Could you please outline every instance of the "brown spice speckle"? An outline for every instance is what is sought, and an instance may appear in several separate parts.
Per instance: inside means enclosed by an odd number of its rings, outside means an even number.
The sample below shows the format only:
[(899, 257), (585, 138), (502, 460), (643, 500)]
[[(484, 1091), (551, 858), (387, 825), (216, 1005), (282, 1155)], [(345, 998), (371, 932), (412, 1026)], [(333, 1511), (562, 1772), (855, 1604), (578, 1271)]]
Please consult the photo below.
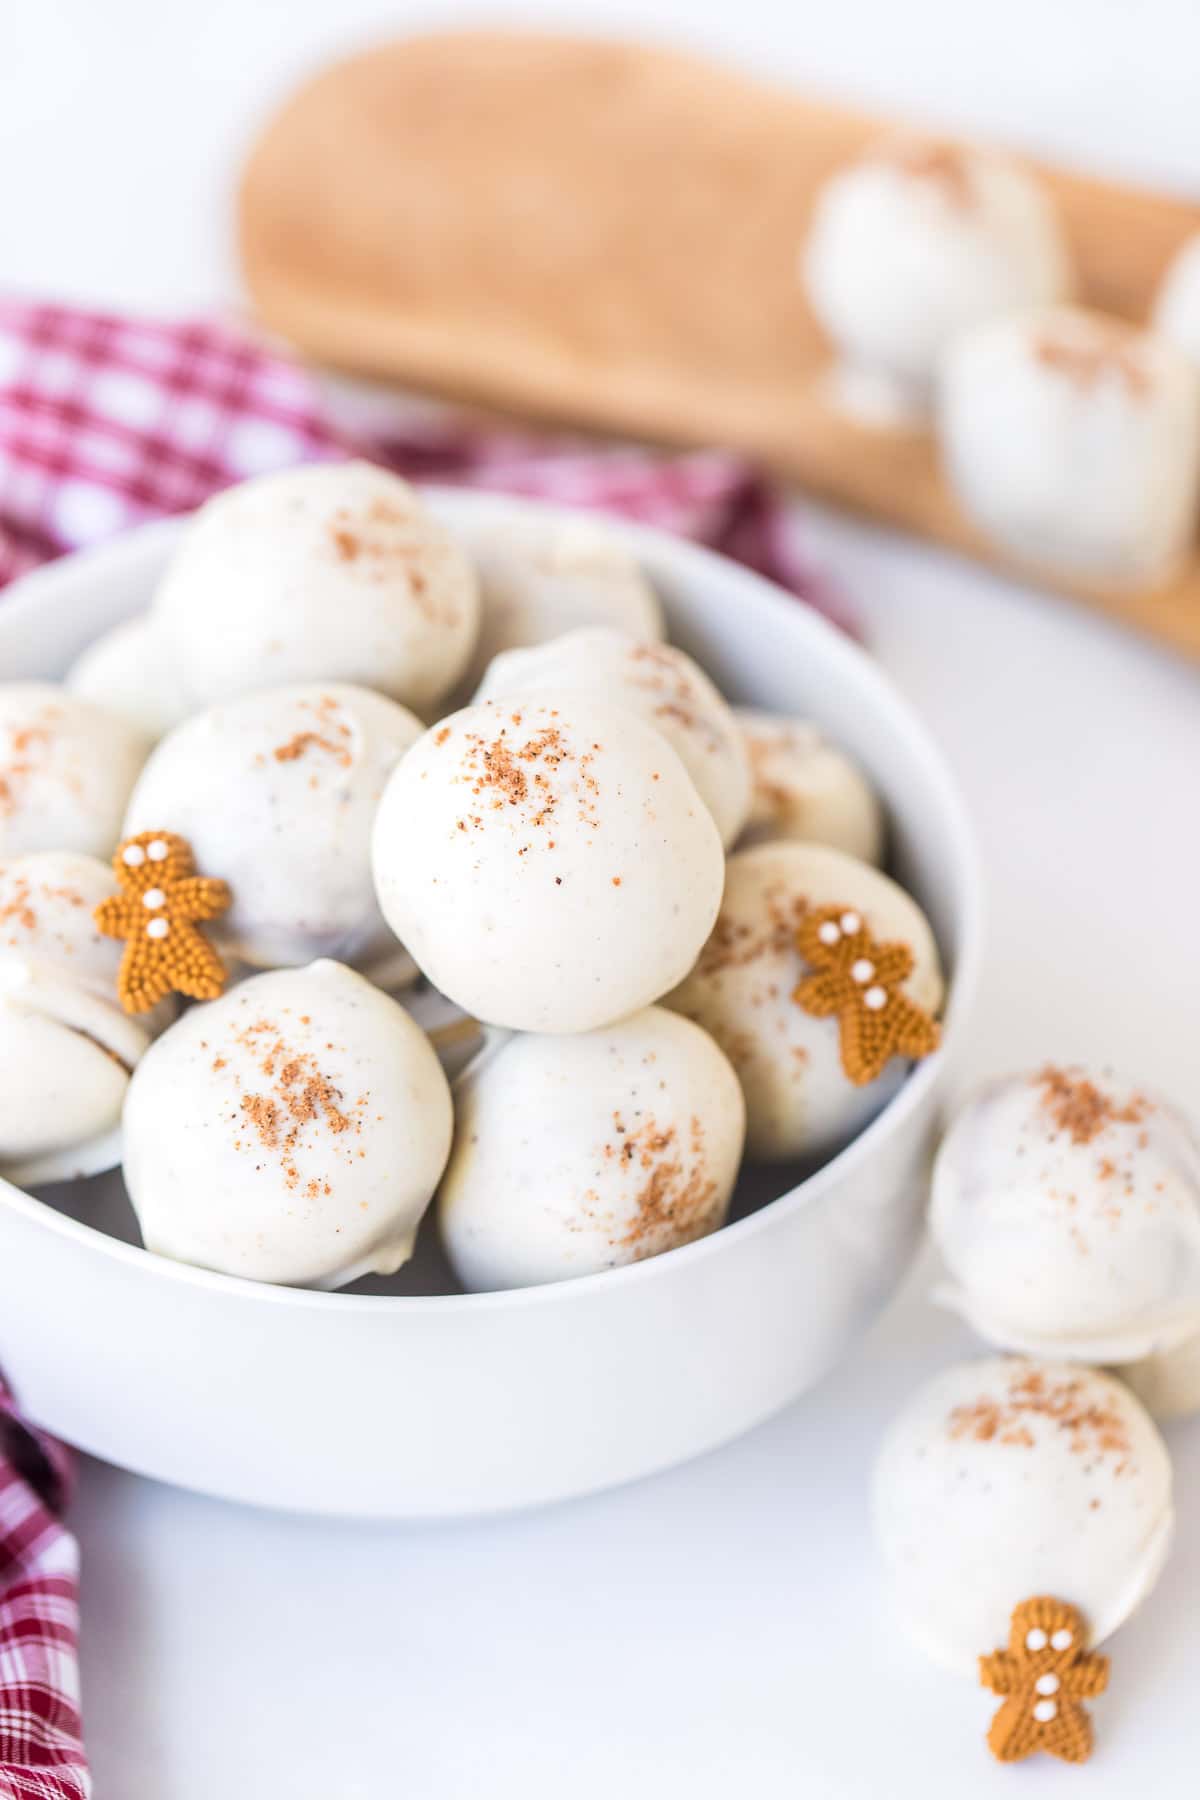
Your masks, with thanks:
[[(246, 1092), (240, 1098), (240, 1115), (252, 1128), (258, 1147), (278, 1153), (287, 1187), (295, 1191), (301, 1181), (296, 1155), (305, 1129), (322, 1129), (335, 1138), (360, 1129), (360, 1117), (369, 1097), (365, 1095), (348, 1108), (340, 1091), (309, 1052), (292, 1048), (276, 1023), (263, 1019), (243, 1028), (234, 1041), (253, 1054), (259, 1071), (271, 1083), (269, 1092)], [(225, 1058), (217, 1058), (213, 1068), (225, 1067)]]
[(1151, 1103), (1143, 1096), (1135, 1096), (1120, 1108), (1112, 1098), (1090, 1080), (1077, 1072), (1047, 1065), (1034, 1079), (1034, 1085), (1041, 1091), (1041, 1106), (1049, 1115), (1056, 1129), (1069, 1135), (1075, 1145), (1083, 1146), (1091, 1143), (1112, 1124), (1140, 1124), (1151, 1109)]
[(613, 1240), (615, 1247), (640, 1260), (707, 1235), (717, 1224), (718, 1184), (708, 1173), (702, 1121), (692, 1118), (689, 1133), (682, 1134), (673, 1126), (661, 1128), (651, 1116), (629, 1127), (618, 1112), (613, 1117), (614, 1139), (603, 1147), (604, 1160), (614, 1162), (637, 1183), (630, 1213), (622, 1209), (623, 1232)]
[(1034, 1421), (1043, 1420), (1068, 1435), (1071, 1452), (1119, 1459), (1116, 1473), (1123, 1474), (1130, 1465), (1131, 1447), (1125, 1421), (1112, 1401), (1096, 1398), (1090, 1382), (1083, 1374), (1052, 1378), (1035, 1368), (1014, 1360), (1006, 1396), (1000, 1400), (985, 1395), (973, 1403), (954, 1406), (948, 1418), (949, 1437), (1032, 1449), (1035, 1442)]

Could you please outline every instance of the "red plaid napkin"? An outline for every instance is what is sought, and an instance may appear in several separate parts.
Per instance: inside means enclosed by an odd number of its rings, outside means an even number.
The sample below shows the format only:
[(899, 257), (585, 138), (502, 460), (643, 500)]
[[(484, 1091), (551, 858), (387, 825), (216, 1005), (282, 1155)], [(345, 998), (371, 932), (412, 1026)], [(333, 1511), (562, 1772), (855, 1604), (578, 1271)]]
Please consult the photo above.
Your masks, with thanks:
[[(25, 301), (0, 301), (0, 587), (46, 559), (96, 542), (148, 519), (193, 508), (213, 492), (249, 476), (298, 462), (361, 452), (414, 479), (468, 485), (614, 512), (697, 539), (771, 577), (845, 626), (848, 622), (835, 593), (803, 560), (782, 497), (741, 459), (719, 452), (678, 453), (481, 427), (448, 410), (372, 400), (348, 433), (334, 427), (306, 373), (227, 327), (211, 322), (162, 323)], [(0, 1377), (0, 1800), (79, 1800), (90, 1792), (78, 1713), (76, 1546), (55, 1517), (70, 1473), (66, 1451), (21, 1422)]]
[(82, 1747), (77, 1659), (78, 1617), (78, 1555), (75, 1543), (56, 1516), (69, 1491), (71, 1468), (68, 1454), (49, 1437), (29, 1429), (16, 1414), (9, 1391), (0, 1377), (0, 1795), (5, 1800), (86, 1800), (92, 1789)]
[(766, 574), (844, 625), (850, 623), (832, 587), (805, 562), (782, 496), (742, 459), (720, 452), (667, 453), (564, 436), (547, 437), (476, 424), (446, 409), (374, 401), (348, 435), (330, 420), (306, 372), (225, 326), (208, 321), (165, 323), (18, 300), (0, 301), (0, 585), (53, 556), (100, 540), (146, 519), (190, 509), (216, 490), (249, 476), (306, 460), (362, 453), (412, 478), (486, 488), (617, 513), (697, 539)]

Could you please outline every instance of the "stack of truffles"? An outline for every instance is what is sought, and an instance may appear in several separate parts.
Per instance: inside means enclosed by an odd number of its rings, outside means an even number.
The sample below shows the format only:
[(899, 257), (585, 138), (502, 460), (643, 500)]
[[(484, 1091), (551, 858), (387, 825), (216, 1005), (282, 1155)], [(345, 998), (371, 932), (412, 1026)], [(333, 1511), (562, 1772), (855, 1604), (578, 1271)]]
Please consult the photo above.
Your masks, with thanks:
[[(933, 934), (919, 906), (877, 867), (885, 842), (879, 802), (861, 771), (809, 721), (734, 711), (693, 658), (666, 643), (658, 595), (615, 531), (519, 504), (460, 542), (396, 476), (353, 462), (249, 481), (206, 505), (187, 528), (146, 613), (92, 645), (60, 687), (0, 687), (0, 1069), (27, 1102), (0, 1121), (0, 1172), (23, 1182), (90, 1174), (120, 1161), (148, 1250), (244, 1278), (332, 1288), (403, 1264), (434, 1194), (443, 1244), (464, 1287), (493, 1290), (597, 1273), (692, 1242), (724, 1224), (744, 1157), (809, 1166), (845, 1145), (937, 1043), (943, 983)], [(438, 1052), (465, 1035), (478, 1041), (452, 1088)], [(453, 1018), (435, 1044), (415, 1019), (430, 998)]]
[(988, 1741), (1000, 1760), (1017, 1760), (1038, 1750), (1081, 1762), (1092, 1748), (1092, 1726), (1081, 1700), (1102, 1690), (1108, 1662), (1094, 1653), (1151, 1591), (1167, 1559), (1173, 1523), (1171, 1464), (1150, 1410), (1169, 1415), (1200, 1408), (1200, 1141), (1186, 1119), (1164, 1098), (1105, 1070), (1048, 1066), (989, 1086), (961, 1111), (940, 1148), (933, 1173), (931, 1226), (950, 1278), (935, 1294), (1004, 1355), (947, 1369), (918, 1393), (889, 1432), (875, 1473), (875, 1526), (902, 1614), (920, 1643), (946, 1666), (972, 1670), (1003, 1700)]
[(1051, 201), (1035, 177), (1004, 156), (960, 144), (905, 136), (883, 138), (823, 188), (801, 264), (810, 304), (836, 350), (831, 390), (837, 404), (872, 429), (935, 429), (945, 474), (964, 513), (986, 539), (1025, 566), (1109, 591), (1153, 587), (1171, 578), (1194, 541), (1200, 497), (1200, 239), (1186, 245), (1166, 277), (1148, 328), (1070, 303), (1076, 286), (1070, 253)]

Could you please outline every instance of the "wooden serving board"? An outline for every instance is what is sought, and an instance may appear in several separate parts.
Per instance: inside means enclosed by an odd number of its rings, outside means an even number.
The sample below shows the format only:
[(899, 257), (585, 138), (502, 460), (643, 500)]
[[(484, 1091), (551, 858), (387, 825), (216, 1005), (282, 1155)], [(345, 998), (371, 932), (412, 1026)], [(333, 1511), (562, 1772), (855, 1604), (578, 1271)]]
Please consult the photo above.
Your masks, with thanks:
[[(819, 104), (691, 57), (626, 45), (520, 34), (460, 33), (406, 39), (330, 68), (287, 103), (254, 147), (241, 184), (239, 231), (244, 274), (260, 319), (317, 361), (358, 375), (387, 378), (515, 413), (672, 443), (728, 446), (746, 451), (811, 492), (1000, 566), (1013, 566), (967, 525), (941, 477), (929, 433), (869, 431), (830, 407), (824, 389), (830, 354), (796, 280), (796, 258), (819, 185), (884, 128), (880, 121)], [(1142, 321), (1170, 256), (1200, 224), (1200, 206), (1047, 169), (1042, 171), (1063, 215), (1085, 302)], [(1061, 578), (1022, 571), (1115, 614), (1200, 660), (1200, 555), (1169, 588), (1133, 594), (1064, 587)]]

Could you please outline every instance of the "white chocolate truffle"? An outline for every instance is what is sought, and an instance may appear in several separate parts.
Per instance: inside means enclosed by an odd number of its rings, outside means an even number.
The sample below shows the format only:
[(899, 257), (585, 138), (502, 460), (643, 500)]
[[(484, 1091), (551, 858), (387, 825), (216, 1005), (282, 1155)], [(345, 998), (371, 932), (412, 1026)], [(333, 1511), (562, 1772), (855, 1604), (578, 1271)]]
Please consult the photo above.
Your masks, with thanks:
[(433, 727), (408, 753), (388, 784), (376, 821), (373, 860), (381, 911), (425, 974), (447, 997), (484, 1022), (528, 1031), (577, 1032), (604, 1025), (654, 1001), (678, 981), (695, 960), (716, 918), (725, 874), (721, 843), (712, 819), (675, 752), (661, 735), (624, 708), (589, 699), (470, 706)]
[(1112, 587), (1160, 581), (1169, 575), (1192, 541), (1200, 495), (1200, 375), (1172, 345), (1121, 322), (1078, 309), (1056, 308), (997, 321), (959, 339), (947, 354), (940, 388), (939, 427), (945, 468), (965, 513), (988, 538), (1027, 564)]
[(490, 665), (475, 700), (505, 701), (524, 696), (556, 697), (575, 692), (627, 706), (660, 732), (676, 751), (714, 819), (726, 848), (736, 839), (749, 813), (751, 786), (749, 755), (733, 713), (707, 675), (683, 651), (665, 644), (645, 642), (605, 627), (590, 627), (571, 632), (542, 645), (501, 654)]
[(64, 683), (71, 692), (122, 717), (148, 741), (156, 741), (195, 710), (185, 688), (180, 671), (149, 614), (142, 614), (119, 624), (98, 638), (73, 664)]
[(0, 862), (0, 1092), (6, 1097), (0, 1112), (0, 1175), (21, 1185), (76, 1178), (114, 1165), (120, 1158), (119, 1123), (130, 1072), (151, 1041), (147, 1022), (127, 1019), (116, 1000), (116, 978), (123, 947), (95, 930), (93, 908), (118, 890), (109, 866), (87, 855), (43, 852)]
[(418, 710), (436, 702), (462, 675), (478, 634), (479, 600), (476, 579), (466, 556), (405, 481), (365, 462), (315, 465), (256, 478), (215, 497), (196, 513), (153, 600), (153, 620), (198, 705), (222, 700), (249, 690), (304, 681), (344, 681), (373, 687)]
[(391, 771), (423, 729), (412, 713), (382, 695), (346, 684), (278, 688), (238, 697), (188, 719), (155, 748), (131, 797), (123, 835), (168, 828), (190, 841), (200, 873), (226, 880), (233, 895), (231, 909), (210, 927), (210, 935), (234, 956), (255, 966), (300, 965), (319, 955), (367, 966), (397, 953), (375, 901), (370, 865), (370, 840), (375, 811)]
[(750, 759), (752, 786), (750, 814), (741, 839), (742, 847), (783, 838), (825, 844), (871, 864), (880, 863), (883, 846), (883, 824), (879, 800), (863, 772), (850, 757), (827, 741), (815, 724), (753, 709), (734, 709)]
[(530, 1286), (591, 1274), (660, 1254), (714, 1231), (724, 1222), (740, 1162), (745, 1114), (736, 1075), (711, 1038), (684, 1019), (655, 1006), (605, 1027), (568, 1037), (514, 1036), (485, 1050), (459, 1081), (454, 1148), (439, 1195), (439, 1225), (449, 1259), (464, 1287), (474, 1291)]
[(340, 963), (319, 961), (305, 969), (270, 972), (247, 980), (216, 1001), (190, 1009), (149, 1051), (134, 1074), (124, 1110), (125, 1180), (148, 1249), (177, 1260), (256, 1280), (326, 1288), (341, 1286), (367, 1273), (391, 1274), (410, 1258), (417, 1228), (444, 1167), (453, 1129), (449, 1086), (428, 1038), (397, 1003)]
[(929, 924), (915, 902), (886, 875), (826, 846), (780, 841), (741, 851), (728, 860), (725, 893), (716, 925), (691, 974), (664, 1002), (704, 1027), (728, 1055), (741, 1081), (747, 1104), (747, 1153), (757, 1161), (772, 1162), (829, 1153), (861, 1130), (903, 1083), (909, 1064), (893, 1059), (875, 1081), (856, 1087), (842, 1066), (839, 1019), (813, 1017), (794, 1000), (794, 989), (809, 970), (795, 942), (797, 929), (808, 910), (839, 904), (856, 913), (878, 942), (903, 942), (913, 954), (914, 968), (903, 989), (910, 1000), (935, 1015), (944, 992), (938, 954)]
[(841, 357), (838, 387), (842, 403), (867, 421), (883, 425), (904, 424), (922, 416), (930, 406), (939, 357), (961, 331), (1019, 307), (1064, 299), (1070, 286), (1068, 257), (1052, 204), (1035, 178), (1007, 159), (970, 147), (907, 138), (889, 138), (871, 147), (860, 162), (834, 175), (820, 193), (802, 265), (810, 303)]
[(466, 541), (479, 578), (481, 598), (480, 634), (470, 669), (472, 691), (477, 686), (492, 658), (503, 651), (541, 643), (582, 627), (605, 625), (646, 641), (662, 640), (664, 629), (660, 603), (646, 576), (612, 530), (589, 520), (516, 513), (510, 519), (476, 529)]
[(1171, 1467), (1165, 1445), (1143, 1407), (1119, 1380), (1079, 1366), (999, 1358), (956, 1365), (931, 1379), (907, 1404), (886, 1435), (873, 1478), (873, 1511), (876, 1534), (903, 1618), (916, 1641), (941, 1664), (975, 1675), (979, 1656), (1007, 1644), (1011, 1611), (1033, 1596), (1050, 1595), (1080, 1609), (1095, 1644), (1110, 1636), (1152, 1589), (1163, 1567), (1173, 1527)]
[(120, 891), (109, 864), (75, 852), (39, 852), (0, 861), (0, 959), (18, 957), (38, 963), (103, 999), (116, 1003), (117, 977), (123, 951), (122, 943), (101, 934), (94, 923), (94, 908)]
[(1200, 1411), (1200, 1332), (1170, 1349), (1156, 1353), (1122, 1367), (1120, 1373), (1155, 1418), (1169, 1421)]
[(0, 684), (0, 857), (39, 851), (73, 851), (105, 858), (115, 849), (127, 800), (149, 749), (149, 742), (119, 717), (50, 683), (25, 682)]
[(938, 1296), (963, 1315), (981, 1336), (999, 1347), (1086, 1361), (1123, 1363), (1169, 1348), (1200, 1330), (1200, 1144), (1187, 1122), (1172, 1106), (1108, 1071), (1047, 1067), (1037, 1073), (994, 1082), (959, 1113), (935, 1161), (930, 1223), (952, 1281)]
[(1156, 331), (1169, 340), (1200, 370), (1200, 232), (1188, 239), (1172, 261), (1165, 275), (1155, 303), (1153, 322)]

